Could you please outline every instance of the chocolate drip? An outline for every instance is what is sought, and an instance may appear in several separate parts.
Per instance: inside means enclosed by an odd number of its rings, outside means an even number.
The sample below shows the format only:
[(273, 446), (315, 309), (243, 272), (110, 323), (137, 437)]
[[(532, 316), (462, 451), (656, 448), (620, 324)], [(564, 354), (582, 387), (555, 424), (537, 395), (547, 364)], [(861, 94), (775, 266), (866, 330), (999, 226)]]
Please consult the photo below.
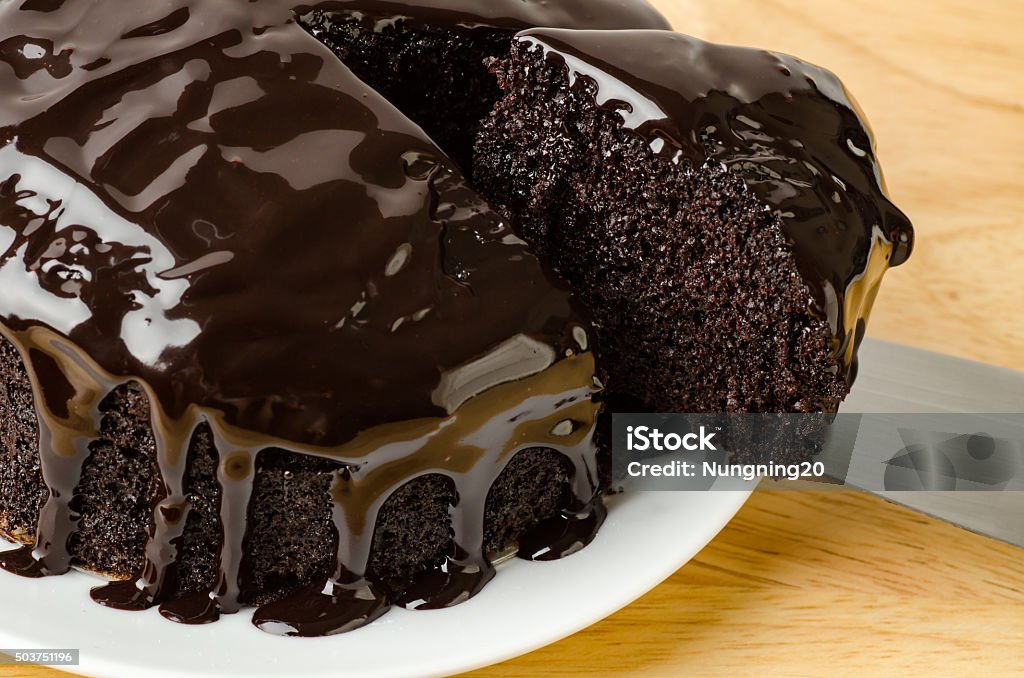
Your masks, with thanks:
[(366, 574), (372, 543), (372, 526), (376, 524), (381, 504), (374, 504), (364, 521), (349, 515), (347, 508), (353, 493), (353, 469), (347, 467), (338, 473), (332, 486), (332, 518), (336, 534), (336, 569), (334, 575), (321, 586), (302, 589), (284, 600), (261, 607), (254, 616), (252, 623), (262, 630), (278, 635), (299, 636), (320, 636), (333, 635), (356, 629), (377, 619), (389, 610), (391, 605), (390, 593), (383, 587), (367, 579)]
[(50, 492), (41, 509), (36, 531), (35, 545), (0, 554), (0, 568), (31, 578), (64, 574), (70, 569), (72, 562), (68, 547), (71, 537), (77, 530), (78, 518), (72, 507), (74, 493), (82, 474), (83, 467), (90, 455), (89, 442), (98, 433), (99, 407), (104, 396), (115, 387), (115, 381), (103, 375), (75, 353), (73, 347), (44, 328), (32, 328), (18, 334), (3, 333), (21, 352), (32, 383), (35, 405), (39, 418), (39, 458), (44, 480)]
[(574, 490), (576, 505), (540, 523), (520, 538), (518, 553), (519, 558), (535, 561), (549, 561), (568, 557), (591, 543), (608, 515), (601, 493), (595, 493), (599, 483), (595, 457), (585, 455), (575, 455), (571, 457), (575, 465)]
[(408, 609), (439, 609), (455, 605), (477, 594), (494, 576), (494, 569), (484, 553), (484, 519), (488, 488), (498, 476), (501, 471), (492, 465), (484, 463), (476, 465), (456, 485), (458, 496), (457, 503), (449, 509), (454, 539), (451, 550), (439, 568), (421, 574), (396, 598), (396, 603)]
[[(92, 591), (101, 604), (130, 610), (156, 606), (174, 621), (203, 624), (244, 605), (248, 578), (245, 551), (257, 454), (268, 449), (332, 459), (346, 468), (331, 490), (338, 547), (337, 570), (329, 580), (257, 611), (254, 624), (274, 633), (321, 635), (353, 629), (386, 612), (390, 597), (366, 577), (377, 513), (390, 495), (412, 479), (434, 472), (453, 479), (460, 501), (451, 511), (456, 543), (439, 583), (419, 595), (425, 606), (449, 605), (472, 596), (494, 571), (482, 544), (487, 491), (516, 451), (537, 447), (559, 450), (579, 469), (594, 466), (595, 366), (587, 347), (588, 322), (575, 309), (568, 291), (468, 186), (459, 172), (419, 129), (351, 74), (328, 50), (294, 23), (295, 12), (318, 7), (279, 0), (238, 3), (145, 3), (128, 12), (114, 0), (85, 3), (35, 2), (0, 6), (0, 289), (0, 329), (24, 356), (36, 397), (44, 481), (50, 489), (37, 530), (37, 545), (0, 556), (0, 565), (26, 575), (60, 574), (72, 565), (67, 542), (78, 526), (71, 504), (91, 442), (99, 437), (101, 399), (119, 385), (136, 381), (148, 394), (160, 479), (143, 566), (137, 577)], [(222, 538), (212, 590), (177, 598), (178, 562), (189, 511), (185, 482), (191, 440), (200, 423), (209, 424), (217, 456)], [(582, 502), (597, 492), (593, 473), (577, 474), (576, 493)], [(542, 14), (544, 3), (487, 4)]]
[(549, 561), (556, 560), (572, 555), (591, 543), (607, 517), (607, 511), (601, 495), (595, 495), (590, 501), (576, 511), (564, 510), (559, 514), (542, 522), (520, 538), (518, 553), (518, 558), (534, 561)]
[(218, 608), (223, 612), (234, 613), (241, 609), (241, 593), (244, 582), (243, 562), (248, 508), (255, 478), (255, 458), (258, 450), (236, 447), (228, 444), (214, 427), (215, 443), (220, 459), (217, 478), (221, 488), (221, 504), (222, 542), (218, 560), (218, 579), (215, 590)]
[(186, 496), (185, 485), (189, 448), (199, 420), (189, 416), (182, 422), (160, 422), (151, 427), (157, 437), (156, 445), (158, 450), (157, 461), (164, 489), (154, 505), (152, 531), (145, 547), (145, 560), (142, 571), (137, 580), (117, 581), (92, 590), (91, 596), (96, 602), (109, 607), (126, 610), (144, 610), (171, 596), (176, 591), (178, 558), (186, 524), (191, 507)]
[(913, 229), (908, 219), (888, 198), (870, 130), (854, 101), (834, 74), (790, 56), (760, 50), (711, 44), (681, 34), (658, 31), (576, 31), (533, 28), (516, 36), (521, 47), (542, 49), (547, 57), (564, 65), (574, 86), (591, 88), (599, 105), (622, 116), (623, 126), (649, 142), (653, 151), (674, 163), (720, 163), (743, 178), (747, 188), (779, 218), (804, 281), (813, 297), (815, 315), (829, 322), (834, 338), (834, 354), (849, 384), (855, 373), (856, 346), (861, 337), (860, 322), (870, 309), (885, 269), (905, 263), (913, 247)]
[[(245, 581), (244, 564), (245, 542), (248, 531), (248, 514), (256, 473), (255, 459), (260, 450), (250, 446), (238, 445), (228, 439), (221, 426), (211, 425), (218, 458), (217, 481), (221, 489), (220, 498), (221, 542), (217, 560), (217, 579), (212, 591), (165, 602), (159, 610), (167, 618), (181, 623), (198, 624), (216, 621), (221, 613), (236, 613), (243, 607), (241, 598)], [(171, 564), (165, 560), (164, 568)]]
[(306, 587), (283, 600), (261, 607), (254, 616), (252, 623), (262, 630), (276, 635), (299, 636), (305, 637), (334, 635), (356, 629), (373, 621), (387, 612), (392, 604), (390, 592), (378, 584), (367, 580), (366, 573), (372, 542), (372, 532), (367, 531), (375, 522), (381, 506), (376, 504), (371, 510), (372, 521), (350, 520), (346, 507), (353, 492), (353, 471), (347, 467), (337, 474), (332, 487), (332, 516), (336, 534), (336, 569), (334, 575), (320, 587)]

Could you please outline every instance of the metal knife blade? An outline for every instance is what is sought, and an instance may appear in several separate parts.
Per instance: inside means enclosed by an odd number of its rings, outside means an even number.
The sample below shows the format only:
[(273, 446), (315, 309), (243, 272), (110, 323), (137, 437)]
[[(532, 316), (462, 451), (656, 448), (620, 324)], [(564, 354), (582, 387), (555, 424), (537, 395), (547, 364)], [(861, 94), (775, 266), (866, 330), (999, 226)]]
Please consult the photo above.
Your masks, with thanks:
[[(842, 409), (841, 413), (891, 414), (978, 414), (980, 425), (989, 423), (1003, 430), (1016, 427), (1015, 441), (1024, 440), (1024, 373), (878, 340), (865, 340), (860, 352), (860, 371), (853, 390)], [(920, 491), (877, 491), (878, 481), (867, 481), (864, 473), (878, 474), (874, 463), (884, 464), (892, 460), (880, 457), (876, 459), (856, 460), (846, 477), (846, 484), (867, 489), (881, 497), (978, 533), (1024, 547), (1024, 491), (944, 492)], [(879, 455), (892, 453), (892, 446), (862, 446), (858, 440), (858, 450), (879, 450)]]

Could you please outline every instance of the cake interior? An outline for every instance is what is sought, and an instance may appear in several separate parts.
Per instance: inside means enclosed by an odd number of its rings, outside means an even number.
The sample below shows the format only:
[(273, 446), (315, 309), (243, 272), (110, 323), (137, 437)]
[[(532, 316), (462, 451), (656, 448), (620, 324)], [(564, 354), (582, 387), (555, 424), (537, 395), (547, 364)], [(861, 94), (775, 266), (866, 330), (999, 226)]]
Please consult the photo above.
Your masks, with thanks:
[(455, 27), (436, 28), (400, 19), (379, 25), (371, 18), (345, 13), (333, 13), (317, 10), (301, 17), (300, 23), (312, 34), (334, 51), (354, 73), (422, 127), (445, 152), (457, 161), (468, 176), (472, 161), (474, 138), (481, 122), (489, 113), (502, 92), (484, 64), (484, 58), (505, 55), (510, 48), (512, 32), (483, 27)]
[(742, 179), (715, 165), (675, 164), (656, 154), (644, 139), (623, 127), (620, 115), (596, 105), (596, 90), (581, 81), (572, 87), (564, 66), (483, 29), (440, 30), (401, 21), (380, 28), (343, 15), (313, 14), (302, 21), (363, 79), (388, 97), (469, 167), (478, 190), (506, 215), (541, 258), (565, 277), (596, 321), (599, 351), (611, 400), (618, 409), (675, 412), (833, 412), (849, 391), (834, 356), (835, 343), (826, 322), (812, 314), (812, 295), (803, 283), (777, 218), (745, 190)]
[(609, 390), (640, 402), (646, 410), (674, 412), (835, 412), (849, 388), (839, 375), (828, 323), (812, 314), (812, 298), (799, 273), (777, 216), (748, 192), (741, 178), (717, 164), (694, 165), (658, 154), (644, 138), (624, 127), (622, 115), (596, 104), (596, 85), (581, 77), (572, 85), (565, 66), (517, 42), (510, 56), (491, 65), (505, 94), (482, 126), (476, 145), (474, 175), (478, 189), (512, 219), (521, 237), (566, 278), (597, 321), (601, 357), (609, 376)]

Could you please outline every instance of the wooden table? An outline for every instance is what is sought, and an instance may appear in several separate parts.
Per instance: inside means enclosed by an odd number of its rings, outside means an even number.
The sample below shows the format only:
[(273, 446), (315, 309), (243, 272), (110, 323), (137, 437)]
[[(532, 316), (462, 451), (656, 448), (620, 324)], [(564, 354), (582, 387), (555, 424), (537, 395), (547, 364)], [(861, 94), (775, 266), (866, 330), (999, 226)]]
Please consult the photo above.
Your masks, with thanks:
[[(834, 492), (759, 492), (704, 552), (644, 598), (588, 630), (542, 650), (473, 675), (481, 676), (600, 675), (670, 676), (687, 675), (988, 674), (1024, 673), (1024, 551), (994, 542), (858, 493)], [(796, 54), (837, 71), (873, 121), (891, 193), (918, 226), (919, 242), (913, 261), (890, 274), (870, 326), (871, 335), (1024, 370), (1024, 105), (1024, 3), (988, 0), (656, 0), (678, 29), (711, 40), (760, 46)], [(58, 673), (44, 669), (0, 668), (3, 678), (57, 678)]]

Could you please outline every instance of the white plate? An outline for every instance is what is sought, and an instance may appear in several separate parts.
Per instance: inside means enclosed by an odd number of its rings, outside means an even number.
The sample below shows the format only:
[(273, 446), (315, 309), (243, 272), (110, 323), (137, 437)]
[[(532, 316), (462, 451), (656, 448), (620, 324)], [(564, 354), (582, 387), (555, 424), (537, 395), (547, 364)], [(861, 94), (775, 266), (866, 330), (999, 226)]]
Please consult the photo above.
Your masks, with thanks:
[(514, 559), (501, 567), (497, 576), (480, 595), (457, 607), (438, 611), (412, 612), (396, 608), (369, 626), (338, 637), (311, 639), (273, 637), (250, 626), (249, 614), (228, 615), (212, 626), (188, 627), (166, 621), (154, 610), (138, 613), (109, 610), (90, 601), (88, 591), (98, 579), (79, 572), (41, 580), (29, 580), (0, 571), (0, 648), (81, 649), (81, 665), (71, 669), (81, 674), (109, 678), (156, 678), (294, 675), (306, 678), (352, 676), (374, 678), (448, 675), (500, 662), (564, 638), (602, 619), (646, 593), (691, 559), (723, 528), (748, 498), (750, 491), (636, 493), (613, 498), (608, 519), (594, 543), (577, 554), (558, 562), (532, 563)]

